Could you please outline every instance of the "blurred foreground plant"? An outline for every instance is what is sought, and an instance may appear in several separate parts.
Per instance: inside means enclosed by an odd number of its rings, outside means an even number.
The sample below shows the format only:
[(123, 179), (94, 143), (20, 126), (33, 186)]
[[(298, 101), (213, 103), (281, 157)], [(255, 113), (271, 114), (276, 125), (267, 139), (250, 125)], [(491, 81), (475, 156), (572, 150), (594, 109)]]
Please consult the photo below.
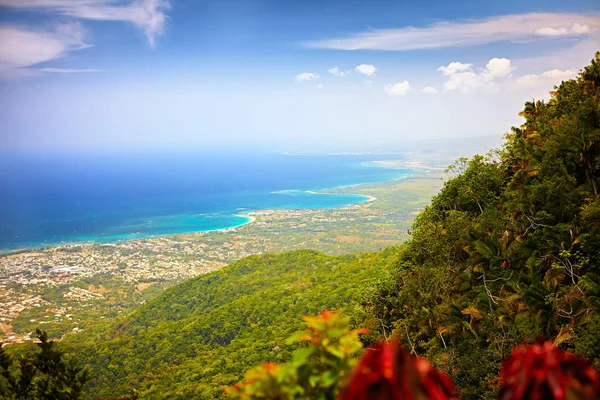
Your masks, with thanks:
[(340, 392), (347, 378), (358, 361), (356, 356), (363, 348), (358, 336), (367, 331), (363, 329), (349, 330), (349, 318), (342, 317), (336, 312), (325, 311), (319, 315), (314, 317), (303, 317), (307, 324), (308, 330), (297, 334), (288, 339), (288, 344), (296, 342), (308, 342), (308, 346), (295, 350), (291, 361), (282, 365), (267, 363), (251, 370), (246, 373), (244, 382), (225, 389), (230, 398), (279, 399), (296, 399), (300, 398), (321, 399), (335, 399)]
[(578, 355), (562, 351), (549, 342), (539, 342), (529, 346), (521, 346), (515, 349), (507, 360), (503, 363), (501, 372), (502, 388), (500, 395), (500, 400), (541, 400), (545, 399), (558, 400), (585, 400), (600, 399), (600, 385), (597, 373), (589, 363)]
[(56, 342), (48, 339), (47, 333), (38, 329), (37, 334), (39, 352), (26, 354), (17, 359), (10, 356), (2, 347), (0, 342), (0, 398), (9, 400), (18, 399), (69, 400), (76, 400), (82, 397), (84, 388), (91, 378), (88, 368), (79, 366), (76, 360), (67, 358), (64, 353), (56, 348)]
[[(291, 361), (282, 365), (266, 363), (245, 373), (245, 382), (223, 389), (230, 399), (324, 399), (355, 400), (379, 399), (400, 400), (446, 400), (455, 399), (456, 391), (449, 377), (436, 369), (427, 361), (413, 356), (404, 351), (397, 341), (382, 342), (363, 352), (359, 335), (367, 331), (363, 329), (349, 330), (349, 319), (341, 316), (336, 312), (325, 311), (318, 316), (304, 318), (308, 326), (308, 330), (293, 336), (287, 343), (308, 342), (308, 346), (297, 349), (294, 353)], [(548, 342), (539, 342), (530, 346), (517, 347), (502, 366), (500, 400), (589, 400), (600, 399), (600, 385), (597, 373), (590, 364), (580, 356), (562, 351)], [(355, 358), (363, 353), (361, 360)]]
[(396, 400), (410, 399), (415, 400), (424, 400), (429, 399), (444, 400), (451, 399), (455, 392), (452, 382), (448, 376), (432, 367), (428, 361), (413, 356), (401, 349), (398, 341), (390, 341), (381, 343), (366, 352), (355, 369), (345, 390), (339, 398), (341, 400), (391, 399)]

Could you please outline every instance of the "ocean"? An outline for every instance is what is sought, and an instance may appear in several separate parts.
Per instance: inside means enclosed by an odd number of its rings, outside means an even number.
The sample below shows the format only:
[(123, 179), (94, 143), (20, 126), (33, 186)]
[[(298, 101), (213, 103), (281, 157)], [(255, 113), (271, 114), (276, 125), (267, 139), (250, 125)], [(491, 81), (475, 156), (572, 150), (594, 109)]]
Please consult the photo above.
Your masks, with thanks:
[(325, 194), (317, 191), (344, 186), (400, 179), (408, 174), (410, 170), (380, 168), (364, 165), (368, 161), (402, 159), (397, 155), (347, 155), (217, 154), (155, 155), (120, 155), (108, 156), (5, 156), (0, 159), (0, 252), (21, 249), (79, 243), (104, 243), (163, 235), (224, 229), (242, 225), (251, 220), (245, 213), (265, 209), (314, 209), (342, 207), (369, 200), (366, 196), (350, 194)]

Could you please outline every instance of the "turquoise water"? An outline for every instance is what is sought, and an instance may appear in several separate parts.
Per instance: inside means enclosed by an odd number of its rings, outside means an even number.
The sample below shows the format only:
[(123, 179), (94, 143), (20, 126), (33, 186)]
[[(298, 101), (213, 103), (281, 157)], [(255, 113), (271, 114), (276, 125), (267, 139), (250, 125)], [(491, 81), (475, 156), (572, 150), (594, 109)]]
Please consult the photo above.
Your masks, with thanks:
[(388, 169), (365, 166), (364, 162), (400, 158), (396, 156), (316, 156), (258, 155), (213, 155), (78, 157), (3, 157), (0, 164), (0, 251), (74, 243), (91, 243), (112, 242), (172, 234), (218, 230), (240, 226), (252, 220), (244, 213), (265, 209), (313, 209), (336, 208), (367, 201), (369, 197), (355, 194), (332, 194), (319, 191), (343, 186), (399, 179), (412, 172), (408, 170)]

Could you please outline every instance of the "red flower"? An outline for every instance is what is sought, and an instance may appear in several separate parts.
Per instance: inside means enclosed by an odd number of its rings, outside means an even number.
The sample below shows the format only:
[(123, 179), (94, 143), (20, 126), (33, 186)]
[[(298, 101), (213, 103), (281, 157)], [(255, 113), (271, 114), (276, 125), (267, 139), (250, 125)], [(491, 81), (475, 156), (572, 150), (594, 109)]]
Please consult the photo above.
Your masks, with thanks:
[(574, 354), (565, 352), (555, 347), (549, 342), (540, 342), (528, 347), (522, 346), (515, 349), (507, 360), (503, 363), (501, 372), (502, 388), (500, 394), (500, 400), (547, 400), (579, 399), (584, 400), (600, 399), (600, 385), (597, 373), (583, 358)]
[(396, 399), (411, 400), (431, 399), (442, 400), (450, 399), (454, 393), (454, 388), (449, 377), (433, 368), (427, 361), (412, 356), (402, 350), (396, 341), (381, 343), (369, 350), (362, 358), (352, 374), (345, 390), (340, 396), (338, 400)]

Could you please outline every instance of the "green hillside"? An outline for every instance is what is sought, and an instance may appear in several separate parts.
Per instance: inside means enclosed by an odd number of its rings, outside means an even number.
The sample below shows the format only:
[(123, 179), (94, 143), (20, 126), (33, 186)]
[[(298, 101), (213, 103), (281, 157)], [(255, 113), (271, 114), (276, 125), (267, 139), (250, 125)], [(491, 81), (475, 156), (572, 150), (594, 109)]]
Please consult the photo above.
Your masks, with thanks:
[(292, 349), (284, 343), (291, 334), (304, 328), (301, 316), (317, 313), (325, 309), (350, 309), (361, 299), (366, 287), (375, 285), (394, 258), (396, 252), (393, 248), (381, 253), (350, 256), (332, 257), (313, 251), (298, 251), (276, 255), (250, 256), (213, 273), (189, 280), (167, 291), (134, 313), (108, 333), (96, 338), (85, 335), (72, 336), (71, 344), (78, 341), (80, 359), (91, 365), (95, 378), (91, 390), (94, 396), (106, 396), (126, 393), (129, 388), (136, 388), (143, 398), (209, 398), (221, 394), (221, 388), (240, 379), (246, 369), (263, 361), (281, 362), (289, 358)]
[(401, 257), (400, 266), (368, 303), (370, 312), (388, 327), (386, 334), (396, 336), (408, 346), (451, 374), (464, 399), (494, 398), (500, 363), (517, 344), (534, 342), (541, 335), (562, 348), (581, 354), (600, 368), (600, 174), (600, 52), (577, 79), (564, 82), (556, 88), (550, 101), (527, 102), (521, 114), (526, 122), (508, 135), (504, 148), (486, 157), (477, 156), (470, 160), (460, 160), (450, 169), (455, 174), (415, 221), (411, 239)]

